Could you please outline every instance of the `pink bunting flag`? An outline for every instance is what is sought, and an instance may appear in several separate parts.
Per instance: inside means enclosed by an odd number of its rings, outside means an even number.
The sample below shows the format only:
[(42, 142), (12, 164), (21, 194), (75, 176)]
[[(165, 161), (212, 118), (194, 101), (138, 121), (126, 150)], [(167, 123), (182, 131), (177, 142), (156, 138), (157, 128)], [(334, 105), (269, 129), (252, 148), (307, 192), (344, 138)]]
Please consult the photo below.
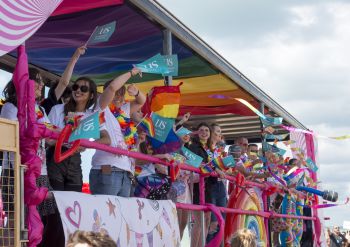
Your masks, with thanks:
[(0, 9), (0, 13), (2, 13), (2, 17), (0, 19), (0, 26), (2, 26), (0, 33), (0, 56), (1, 56), (11, 51), (23, 43), (35, 33), (47, 19), (51, 14), (58, 6), (63, 0), (37, 0), (17, 1), (13, 1), (7, 0), (5, 1), (1, 1)]

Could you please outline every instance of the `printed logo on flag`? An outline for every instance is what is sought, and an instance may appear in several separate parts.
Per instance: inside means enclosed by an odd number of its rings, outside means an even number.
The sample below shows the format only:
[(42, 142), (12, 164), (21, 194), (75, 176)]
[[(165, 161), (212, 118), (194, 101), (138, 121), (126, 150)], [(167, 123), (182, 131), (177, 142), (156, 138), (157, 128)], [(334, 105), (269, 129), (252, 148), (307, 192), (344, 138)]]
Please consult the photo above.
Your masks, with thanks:
[(168, 76), (172, 75), (173, 76), (177, 76), (178, 74), (178, 62), (177, 55), (171, 55), (163, 56), (159, 53), (154, 56), (141, 63), (134, 65), (137, 68), (141, 70), (141, 72), (157, 74), (161, 74), (164, 76)]
[(175, 120), (171, 118), (164, 118), (153, 112), (151, 116), (155, 131), (155, 134), (154, 138), (159, 141), (164, 143), (170, 131), (173, 127)]
[(167, 66), (167, 70), (164, 74), (163, 72), (163, 76), (178, 76), (178, 59), (177, 55), (167, 55), (163, 56), (163, 60), (164, 59)]
[(107, 42), (110, 38), (114, 32), (116, 27), (116, 21), (114, 21), (112, 22), (102, 26), (97, 26), (87, 42), (87, 44), (95, 44), (103, 42)]
[(183, 154), (186, 158), (186, 163), (197, 168), (199, 167), (203, 160), (203, 158), (194, 153), (185, 147), (182, 147), (181, 150)]
[(99, 119), (99, 112), (94, 113), (88, 117), (80, 121), (78, 126), (71, 134), (69, 138), (69, 142), (72, 142), (79, 139), (91, 139), (89, 138), (98, 139), (100, 138)]

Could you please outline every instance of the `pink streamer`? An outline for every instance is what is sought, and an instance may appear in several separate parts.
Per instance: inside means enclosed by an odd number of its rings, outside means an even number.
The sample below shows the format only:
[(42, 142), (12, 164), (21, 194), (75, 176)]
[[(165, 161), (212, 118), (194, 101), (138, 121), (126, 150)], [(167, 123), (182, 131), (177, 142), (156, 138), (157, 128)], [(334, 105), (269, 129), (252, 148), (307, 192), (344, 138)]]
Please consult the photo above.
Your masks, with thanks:
[[(35, 122), (35, 106), (34, 85), (34, 81), (29, 79), (28, 66), (28, 61), (24, 46), (20, 46), (18, 49), (18, 57), (16, 67), (13, 76), (14, 86), (15, 84), (18, 100), (18, 115), (20, 139), (20, 145), (21, 163), (26, 165), (27, 167), (24, 178), (24, 199), (25, 203), (28, 207), (28, 213), (26, 218), (28, 229), (29, 247), (36, 247), (41, 241), (42, 237), (43, 225), (36, 207), (39, 204), (46, 198), (48, 192), (47, 188), (38, 188), (36, 185), (36, 179), (40, 174), (42, 162), (36, 154), (40, 139), (35, 132), (36, 128), (34, 128)], [(37, 138), (33, 138), (33, 136), (37, 136)]]

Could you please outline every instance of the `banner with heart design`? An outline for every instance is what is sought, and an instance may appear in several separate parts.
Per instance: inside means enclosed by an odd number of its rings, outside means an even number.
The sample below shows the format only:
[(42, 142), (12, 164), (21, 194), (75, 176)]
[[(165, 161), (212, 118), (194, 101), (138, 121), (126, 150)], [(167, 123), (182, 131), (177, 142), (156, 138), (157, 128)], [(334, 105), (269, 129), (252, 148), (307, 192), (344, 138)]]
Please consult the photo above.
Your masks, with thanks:
[(105, 233), (109, 234), (120, 246), (180, 246), (180, 237), (175, 204), (170, 201), (163, 200), (161, 201), (152, 201), (141, 198), (126, 198), (104, 195), (91, 195), (75, 192), (53, 191), (56, 201), (58, 210), (59, 210), (66, 238), (77, 230), (91, 231)]

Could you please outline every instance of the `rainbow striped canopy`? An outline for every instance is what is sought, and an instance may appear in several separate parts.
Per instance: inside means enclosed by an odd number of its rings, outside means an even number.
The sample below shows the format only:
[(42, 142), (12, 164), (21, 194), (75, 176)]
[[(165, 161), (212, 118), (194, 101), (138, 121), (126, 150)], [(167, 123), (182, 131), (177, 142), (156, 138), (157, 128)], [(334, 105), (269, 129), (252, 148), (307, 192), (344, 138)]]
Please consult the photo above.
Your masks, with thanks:
[[(56, 74), (61, 75), (75, 49), (86, 42), (96, 26), (116, 21), (116, 31), (108, 42), (90, 45), (86, 54), (80, 58), (74, 72), (75, 78), (82, 75), (92, 77), (100, 85), (132, 68), (132, 64), (140, 63), (158, 53), (162, 53), (163, 47), (163, 28), (158, 24), (148, 19), (146, 15), (130, 3), (125, 3), (121, 0), (64, 0), (33, 36), (26, 41), (26, 45), (30, 63)], [(208, 97), (213, 94), (221, 94), (227, 96), (243, 98), (254, 103), (252, 97), (240, 88), (218, 70), (194, 52), (181, 41), (173, 36), (172, 44), (173, 48), (173, 54), (177, 54), (179, 59), (179, 75), (173, 79), (173, 85), (185, 82), (181, 88), (181, 105), (180, 112), (189, 111), (193, 114), (199, 114), (234, 113), (242, 115), (253, 115), (250, 111), (239, 104), (229, 99), (217, 99)], [(136, 77), (131, 82), (138, 83), (141, 90), (146, 93), (154, 86), (164, 85), (162, 75), (144, 74), (142, 78)]]

